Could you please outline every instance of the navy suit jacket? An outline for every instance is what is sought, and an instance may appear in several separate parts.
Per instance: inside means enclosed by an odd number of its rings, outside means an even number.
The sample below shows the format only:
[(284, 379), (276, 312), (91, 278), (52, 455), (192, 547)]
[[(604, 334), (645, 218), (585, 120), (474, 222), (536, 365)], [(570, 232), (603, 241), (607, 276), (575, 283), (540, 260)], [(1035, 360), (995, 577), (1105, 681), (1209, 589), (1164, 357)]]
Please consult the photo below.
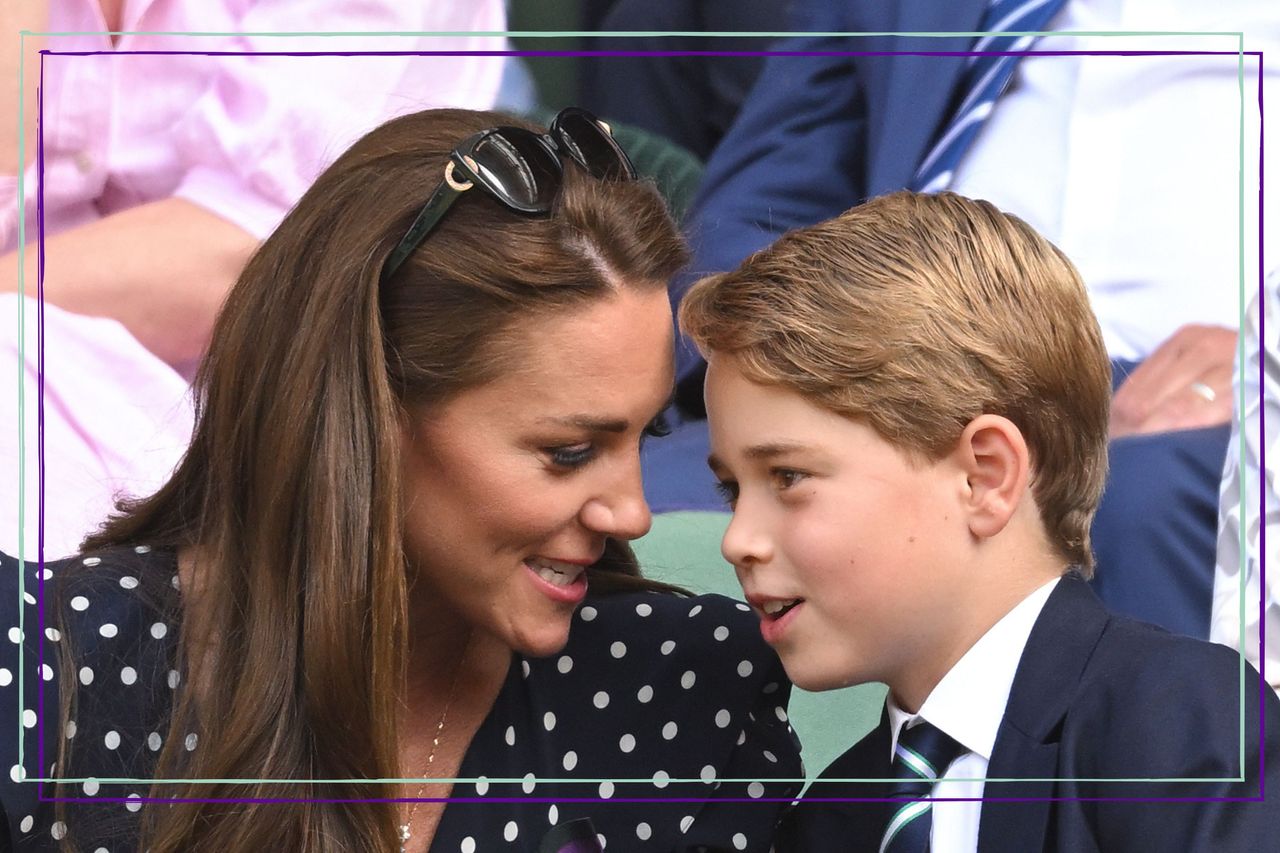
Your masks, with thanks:
[[(868, 55), (770, 56), (734, 123), (709, 160), (685, 228), (693, 250), (693, 262), (672, 282), (672, 304), (677, 304), (692, 281), (704, 274), (727, 270), (789, 229), (809, 225), (836, 215), (873, 196), (906, 187), (954, 111), (966, 58), (916, 55), (883, 55), (887, 51), (953, 51), (970, 49), (972, 38), (801, 36), (774, 43), (773, 51), (862, 51)], [(793, 23), (794, 28), (818, 32), (969, 32), (978, 30), (988, 0), (900, 0), (896, 2), (815, 2), (805, 3)], [(701, 407), (701, 360), (690, 345), (680, 346), (678, 373), (692, 398), (680, 402), (699, 412)]]
[[(1229, 648), (1171, 634), (1153, 626), (1109, 614), (1083, 581), (1065, 577), (1049, 598), (1022, 653), (986, 777), (1026, 781), (986, 782), (983, 797), (1038, 798), (1037, 802), (983, 802), (978, 843), (980, 853), (1125, 851), (1243, 853), (1280, 849), (1280, 701), (1270, 689), (1261, 689), (1257, 672)], [(776, 847), (782, 853), (877, 850), (886, 815), (884, 804), (819, 802), (818, 797), (885, 797), (882, 783), (818, 782), (785, 818)], [(886, 718), (877, 729), (830, 765), (820, 778), (883, 778), (889, 775), (889, 730)], [(1243, 781), (1146, 782), (1086, 781), (1092, 779), (1234, 779), (1243, 775)], [(1140, 798), (1203, 798), (1179, 803), (1142, 802)], [(1265, 749), (1260, 748), (1260, 717), (1266, 721)], [(1253, 798), (1246, 802), (1211, 801), (1227, 797)], [(1121, 802), (1098, 802), (1088, 798), (1131, 798)], [(1265, 781), (1267, 802), (1257, 801)], [(1264, 752), (1265, 780), (1258, 769)]]

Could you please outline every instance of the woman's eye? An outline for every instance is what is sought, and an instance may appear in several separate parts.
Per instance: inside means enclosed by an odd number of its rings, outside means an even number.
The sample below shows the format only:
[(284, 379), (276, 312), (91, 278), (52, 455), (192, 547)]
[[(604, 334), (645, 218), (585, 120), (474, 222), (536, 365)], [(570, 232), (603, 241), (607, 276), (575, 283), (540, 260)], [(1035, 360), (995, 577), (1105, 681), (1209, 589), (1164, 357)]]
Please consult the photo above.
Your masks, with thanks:
[(731, 481), (718, 481), (715, 485), (715, 489), (725, 504), (731, 507), (735, 504), (738, 497), (738, 483)]
[(546, 452), (551, 461), (555, 466), (566, 469), (574, 469), (579, 468), (591, 461), (595, 453), (595, 447), (589, 443), (575, 445), (546, 448)]
[(663, 413), (658, 413), (646, 426), (643, 432), (644, 436), (653, 437), (665, 437), (671, 434), (671, 428)]

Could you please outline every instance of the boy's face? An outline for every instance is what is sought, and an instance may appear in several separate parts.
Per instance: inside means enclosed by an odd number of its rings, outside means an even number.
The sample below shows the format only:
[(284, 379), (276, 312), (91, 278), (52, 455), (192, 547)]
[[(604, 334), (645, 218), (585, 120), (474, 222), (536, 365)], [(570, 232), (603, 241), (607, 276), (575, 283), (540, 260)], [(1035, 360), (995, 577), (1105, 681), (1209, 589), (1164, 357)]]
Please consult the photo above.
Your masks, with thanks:
[(867, 426), (817, 406), (791, 390), (756, 384), (743, 377), (733, 356), (711, 354), (705, 389), (712, 454), (710, 462), (735, 512), (722, 542), (722, 554), (733, 564), (748, 601), (761, 619), (762, 636), (777, 650), (792, 681), (806, 690), (823, 690), (869, 681), (886, 681), (898, 693), (913, 682), (941, 677), (954, 658), (947, 639), (961, 635), (970, 535), (960, 506), (967, 479), (949, 456), (935, 463), (915, 462)]

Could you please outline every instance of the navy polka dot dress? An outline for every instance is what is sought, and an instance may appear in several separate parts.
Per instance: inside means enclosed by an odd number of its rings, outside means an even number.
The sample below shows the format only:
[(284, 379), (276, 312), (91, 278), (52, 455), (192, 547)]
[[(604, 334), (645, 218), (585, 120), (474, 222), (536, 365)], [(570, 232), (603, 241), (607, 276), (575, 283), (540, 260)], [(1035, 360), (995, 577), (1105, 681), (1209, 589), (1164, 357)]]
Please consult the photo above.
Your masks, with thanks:
[[(502, 689), (466, 753), (458, 775), (476, 781), (457, 783), (431, 846), (432, 853), (535, 851), (552, 826), (589, 817), (604, 849), (622, 851), (769, 851), (779, 812), (800, 788), (799, 746), (785, 713), (790, 687), (776, 657), (760, 638), (756, 617), (744, 605), (720, 596), (681, 597), (650, 592), (588, 597), (574, 617), (567, 646), (544, 660), (514, 655)], [(182, 683), (181, 667), (174, 659), (177, 627), (158, 615), (171, 611), (179, 590), (174, 554), (143, 547), (39, 567), (0, 554), (0, 630), (7, 630), (0, 654), (0, 748), (7, 776), (0, 786), (0, 850), (58, 851), (64, 838), (88, 853), (135, 851), (138, 815), (151, 791), (147, 779), (166, 738), (178, 737), (184, 750), (199, 750), (199, 732), (169, 732), (168, 710)], [(74, 744), (74, 784), (60, 793), (78, 800), (60, 805), (46, 801), (54, 786), (27, 780), (57, 776), (59, 747)], [(66, 726), (58, 724), (59, 681), (75, 677), (77, 703)], [(61, 614), (52, 608), (54, 578), (74, 569), (76, 585), (61, 595)], [(70, 643), (75, 671), (63, 672), (59, 646)], [(41, 626), (39, 595), (47, 601)]]

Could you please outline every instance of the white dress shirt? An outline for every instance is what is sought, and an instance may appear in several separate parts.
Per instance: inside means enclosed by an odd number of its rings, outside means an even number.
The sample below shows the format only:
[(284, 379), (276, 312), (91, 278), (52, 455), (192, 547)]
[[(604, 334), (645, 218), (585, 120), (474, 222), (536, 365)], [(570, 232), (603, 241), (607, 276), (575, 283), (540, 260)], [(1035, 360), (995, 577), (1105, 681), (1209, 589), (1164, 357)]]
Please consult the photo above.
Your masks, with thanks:
[[(1047, 35), (1035, 43), (1033, 51), (1081, 50), (1230, 51), (1220, 56), (1027, 56), (1016, 63), (1011, 82), (960, 164), (949, 188), (967, 196), (987, 199), (1026, 221), (1067, 253), (1083, 275), (1112, 358), (1143, 359), (1182, 325), (1193, 322), (1238, 328), (1241, 313), (1240, 240), (1243, 232), (1244, 294), (1258, 291), (1258, 57), (1243, 58), (1243, 160), (1238, 36), (1173, 34), (1160, 36), (1102, 35)], [(1070, 0), (1048, 29), (1079, 32), (1159, 31), (1244, 32), (1244, 49), (1280, 53), (1280, 17), (1272, 0)], [(1280, 193), (1267, 193), (1267, 222), (1280, 222)], [(1272, 60), (1264, 68), (1269, 89), (1280, 79), (1280, 65)], [(1243, 220), (1241, 224), (1240, 168), (1244, 171)], [(1274, 151), (1278, 134), (1268, 134), (1267, 148)], [(1267, 252), (1273, 269), (1280, 245)]]
[[(891, 726), (890, 757), (894, 753), (900, 731), (924, 719), (969, 750), (950, 764), (933, 787), (932, 797), (979, 798), (983, 794), (986, 772), (1019, 661), (1034, 624), (1059, 579), (1055, 578), (1036, 589), (988, 630), (940, 680), (916, 714), (909, 714), (897, 707), (890, 696), (886, 703)], [(930, 853), (974, 853), (977, 848), (981, 802), (933, 802)]]

